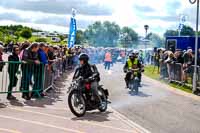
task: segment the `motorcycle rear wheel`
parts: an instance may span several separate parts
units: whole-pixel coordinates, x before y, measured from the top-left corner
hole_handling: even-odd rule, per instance
[[[106,96],[104,91],[102,90],[104,89],[100,89],[98,90],[99,96],[100,96],[102,101],[102,105],[100,105],[98,109],[99,109],[100,112],[105,112],[107,110],[107,106],[108,104]]]

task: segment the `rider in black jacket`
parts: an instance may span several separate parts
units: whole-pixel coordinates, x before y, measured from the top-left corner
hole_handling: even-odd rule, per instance
[[[86,54],[81,54],[79,57],[80,65],[76,70],[74,76],[73,75],[73,80],[79,78],[79,77],[83,77],[83,78],[85,82],[91,82],[91,87],[94,94],[99,98],[100,104],[101,106],[102,102],[101,99],[98,93],[98,87],[100,79],[100,75],[98,71],[96,66],[94,65],[90,65],[88,61],[89,61],[89,56]]]

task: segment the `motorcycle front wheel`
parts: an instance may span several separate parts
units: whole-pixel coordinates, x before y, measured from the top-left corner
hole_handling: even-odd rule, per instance
[[[85,100],[83,96],[84,95],[79,94],[76,90],[73,90],[69,93],[68,98],[68,104],[71,111],[75,116],[80,117],[84,116],[86,112],[86,105]]]

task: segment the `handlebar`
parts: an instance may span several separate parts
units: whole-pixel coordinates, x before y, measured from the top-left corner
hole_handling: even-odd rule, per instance
[[[130,69],[127,71],[132,72],[137,72],[141,70],[138,68],[136,69]]]

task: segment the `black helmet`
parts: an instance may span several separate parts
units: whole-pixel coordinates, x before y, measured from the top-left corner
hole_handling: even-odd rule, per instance
[[[79,60],[83,60],[84,62],[88,62],[89,60],[89,56],[87,54],[83,53],[84,54],[80,54],[79,59]]]

